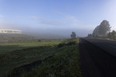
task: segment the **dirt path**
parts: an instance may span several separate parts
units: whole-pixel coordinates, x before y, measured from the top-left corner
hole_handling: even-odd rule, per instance
[[[81,63],[81,68],[83,76],[84,77],[116,77],[116,58],[107,53],[105,52],[107,51],[105,51],[100,48],[99,48],[92,44],[82,39],[78,40],[80,41],[80,45],[79,43],[80,49],[80,53],[81,59],[80,57]]]

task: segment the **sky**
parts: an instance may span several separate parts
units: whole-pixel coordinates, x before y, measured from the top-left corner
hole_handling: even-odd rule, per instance
[[[116,30],[116,0],[0,0],[0,28],[3,29],[15,29],[22,30],[22,32],[43,33],[53,34],[58,35],[66,36],[70,36],[71,32],[74,31],[77,35],[78,36],[82,37],[86,36],[90,33],[92,33],[96,26],[97,26],[104,20],[108,20],[111,27],[111,30]]]

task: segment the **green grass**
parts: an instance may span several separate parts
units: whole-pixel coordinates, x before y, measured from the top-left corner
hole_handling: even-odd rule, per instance
[[[56,46],[53,46],[59,44],[57,41],[57,43],[53,42],[45,44],[40,44],[44,46],[42,47],[35,47],[28,49],[21,50],[17,50],[9,52],[3,53],[5,54],[0,54],[0,77],[5,77],[9,74],[10,75],[12,73],[13,69],[19,67],[23,65],[28,64],[34,61],[41,60],[42,60],[47,57],[50,56],[54,55],[54,57],[50,58],[46,61],[43,61],[41,65],[37,66],[31,70],[31,71],[27,73],[28,72],[23,72],[21,76],[22,77],[82,77],[80,69],[80,64],[79,60],[80,56],[79,51],[79,40],[77,39],[74,40],[78,43],[76,45],[66,46],[60,47],[60,48]],[[23,44],[21,45],[26,46],[25,44],[23,45]]]
[[[5,52],[5,53],[9,51],[20,50],[25,48],[34,47],[43,46],[52,45],[56,45],[60,43],[62,41],[53,41],[49,42],[37,42],[23,43],[10,43],[4,44],[0,44],[0,54]]]
[[[54,57],[43,63],[42,65],[35,68],[30,72],[29,73],[24,75],[23,73],[22,77],[82,77],[81,74],[80,70],[79,57],[79,53],[78,53],[76,48],[75,50],[75,46],[70,46],[72,47],[66,49],[62,48],[64,49],[60,51],[62,52],[56,53],[58,54]]]

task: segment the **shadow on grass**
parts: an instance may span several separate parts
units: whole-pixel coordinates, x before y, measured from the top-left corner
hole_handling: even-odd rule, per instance
[[[21,74],[25,72],[30,72],[32,68],[33,68],[41,64],[42,64],[43,61],[47,61],[48,59],[53,57],[54,56],[50,56],[42,60],[35,61],[29,64],[25,65],[15,68],[11,74],[7,76],[10,77],[20,77]]]

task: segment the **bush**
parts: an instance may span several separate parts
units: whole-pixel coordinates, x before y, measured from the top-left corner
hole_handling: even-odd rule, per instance
[[[62,43],[61,42],[58,46],[59,48],[65,46],[75,45],[76,43],[76,41],[70,41],[67,43],[68,42]]]
[[[62,43],[58,44],[58,46],[59,48],[65,46],[65,43]]]
[[[41,42],[41,40],[38,40],[38,42]]]

